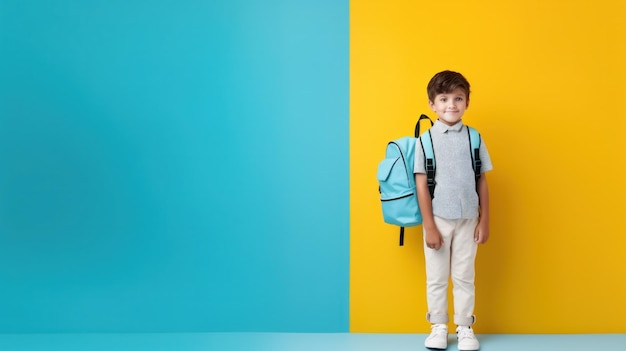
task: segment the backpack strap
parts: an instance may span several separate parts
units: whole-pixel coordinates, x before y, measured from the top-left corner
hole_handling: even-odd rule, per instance
[[[469,138],[470,146],[470,151],[472,160],[472,164],[475,175],[476,190],[478,193],[478,183],[481,176],[481,169],[482,163],[480,159],[480,153],[479,153],[481,142],[481,137],[477,130],[471,127],[467,126]]]
[[[434,152],[430,130],[427,130],[419,139],[421,143],[424,156],[426,172],[427,179],[427,183],[431,197],[431,199],[434,198],[435,183],[435,179],[436,165]]]
[[[426,115],[425,114],[421,114],[416,124],[415,129],[415,135],[414,133],[415,138],[419,138],[420,134],[420,122],[423,120],[428,120],[430,123],[431,128],[434,124],[432,120]]]

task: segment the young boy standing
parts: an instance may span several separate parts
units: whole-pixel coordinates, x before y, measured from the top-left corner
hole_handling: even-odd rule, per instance
[[[474,280],[475,276],[474,265],[478,245],[486,242],[489,236],[489,205],[487,181],[484,172],[492,170],[492,164],[484,141],[480,143],[479,153],[482,164],[480,178],[476,181],[472,162],[468,130],[461,119],[469,104],[470,84],[459,72],[444,71],[436,74],[430,81],[427,88],[429,106],[439,117],[430,130],[436,163],[434,196],[429,193],[423,150],[420,142],[416,143],[414,170],[420,208],[423,218],[424,246],[427,286],[428,321],[432,324],[431,333],[425,341],[425,347],[433,349],[446,349],[448,336],[447,324],[449,320],[447,308],[448,280],[451,275],[453,284],[454,314],[459,350],[478,350],[480,346],[473,332],[475,291]]]

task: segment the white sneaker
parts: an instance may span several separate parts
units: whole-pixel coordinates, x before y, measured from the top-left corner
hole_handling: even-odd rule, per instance
[[[425,343],[425,347],[431,349],[437,349],[444,350],[447,348],[448,330],[447,325],[443,324],[433,324],[431,327],[431,331],[430,335],[426,338]]]
[[[458,349],[462,351],[475,351],[480,349],[480,345],[471,327],[469,326],[458,326],[456,330],[457,334],[458,344]]]

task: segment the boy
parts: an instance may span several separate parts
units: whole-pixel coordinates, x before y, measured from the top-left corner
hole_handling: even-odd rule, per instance
[[[414,170],[420,208],[423,218],[424,246],[427,286],[428,321],[432,324],[431,333],[425,341],[425,347],[432,349],[446,349],[448,336],[447,324],[449,320],[447,309],[448,280],[451,274],[453,283],[454,313],[459,350],[479,350],[479,344],[471,327],[475,320],[473,313],[475,297],[474,276],[474,263],[478,244],[485,243],[489,236],[489,207],[487,181],[484,173],[493,169],[484,141],[480,144],[481,176],[477,182],[473,171],[467,126],[462,123],[461,119],[469,104],[470,84],[459,72],[443,71],[433,76],[428,85],[427,90],[430,108],[439,116],[431,130],[431,134],[436,163],[434,195],[431,199],[427,181],[423,150],[420,142],[416,143]]]

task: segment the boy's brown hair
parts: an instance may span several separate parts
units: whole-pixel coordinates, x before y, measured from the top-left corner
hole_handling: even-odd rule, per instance
[[[434,102],[436,95],[441,94],[446,94],[450,93],[456,89],[460,88],[465,91],[467,103],[469,103],[470,85],[466,78],[461,74],[457,72],[447,70],[438,73],[433,76],[428,84],[427,89],[428,98],[430,102]]]

